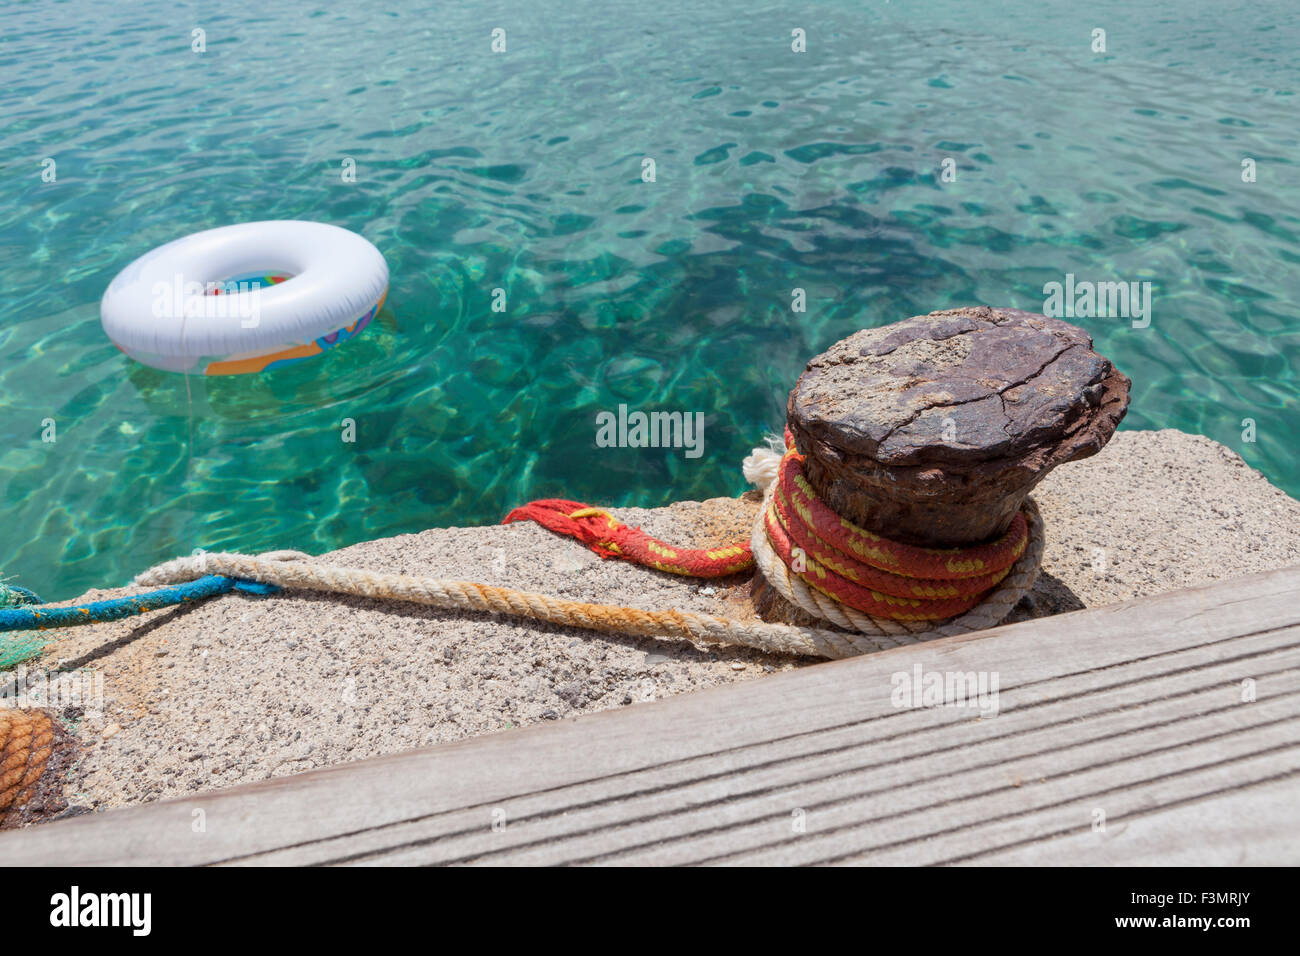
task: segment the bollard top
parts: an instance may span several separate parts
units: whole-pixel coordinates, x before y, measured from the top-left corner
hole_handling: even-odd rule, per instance
[[[996,460],[1021,459],[1024,466],[1036,470],[1095,454],[1109,439],[1127,410],[1129,380],[1094,349],[1086,331],[1057,319],[1018,310],[980,307],[937,312],[878,328],[858,331],[810,361],[789,398],[788,413],[795,436],[887,466],[969,466]]]
[[[1032,488],[1056,465],[1094,455],[1107,443],[1127,410],[1130,380],[1094,350],[1088,333],[1063,321],[1015,309],[975,307],[937,312],[853,334],[810,361],[790,395],[786,421],[804,460],[809,483],[836,513],[870,531],[905,543],[942,547],[980,542],[1004,531]]]

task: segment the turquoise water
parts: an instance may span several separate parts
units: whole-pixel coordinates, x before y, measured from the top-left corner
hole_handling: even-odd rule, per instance
[[[515,3],[301,5],[9,3],[0,26],[0,285],[8,307],[0,338],[0,573],[55,599],[122,582],[136,571],[194,548],[319,550],[431,526],[491,522],[534,496],[647,505],[741,491],[738,460],[781,419],[785,396],[807,358],[856,329],[959,304],[990,303],[1042,311],[1046,281],[1151,281],[1151,327],[1116,319],[1077,319],[1135,383],[1126,428],[1176,427],[1222,440],[1292,494],[1300,494],[1300,321],[1300,6],[1293,3],[1101,4],[895,2],[744,5],[543,0]],[[315,218],[357,230],[382,249],[393,275],[387,305],[361,338],[314,360],[265,376],[189,379],[132,364],[102,336],[98,299],[119,268],[156,245],[207,227],[262,218]],[[672,449],[596,448],[595,416],[619,408],[703,412],[706,444],[698,459]],[[807,30],[808,53],[791,53],[791,29]],[[1107,29],[1107,54],[1090,51],[1092,28]],[[1256,159],[1258,182],[1241,182],[1241,158]],[[490,52],[492,28],[506,29],[506,53]],[[207,53],[191,52],[193,28],[206,29]],[[791,312],[792,289],[806,290],[807,312]],[[656,183],[642,182],[642,158],[656,159]],[[42,183],[42,159],[56,160],[57,182]],[[937,175],[946,157],[956,159],[955,183]],[[1257,442],[1242,442],[1242,419],[1255,420]],[[344,158],[356,160],[356,183],[339,176]],[[507,311],[492,311],[495,288],[505,289]]]

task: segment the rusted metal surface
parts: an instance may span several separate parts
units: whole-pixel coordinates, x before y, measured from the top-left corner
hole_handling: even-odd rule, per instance
[[[905,543],[937,546],[970,544],[1002,533],[1032,488],[1056,465],[1094,455],[1109,440],[1127,410],[1130,380],[1093,349],[1088,333],[1063,321],[1018,310],[979,307],[940,312],[853,334],[810,361],[789,397],[788,422],[800,450],[807,455],[806,472],[815,490],[835,511],[869,530]]]

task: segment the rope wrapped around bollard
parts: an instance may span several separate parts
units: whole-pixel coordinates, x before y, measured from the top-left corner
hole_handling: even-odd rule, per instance
[[[276,560],[231,553],[207,553],[166,562],[138,576],[134,583],[145,586],[172,584],[214,574],[289,589],[305,589],[383,600],[403,600],[445,609],[493,612],[607,633],[688,639],[703,644],[742,645],[774,653],[839,659],[942,636],[967,633],[998,624],[1032,586],[1041,562],[1044,538],[1041,518],[1032,503],[1025,509],[1026,543],[1017,561],[983,601],[967,612],[944,622],[896,621],[854,613],[843,617],[854,632],[758,620],[748,621],[674,609],[655,610],[563,600],[542,594],[458,580],[374,572],[315,562],[293,553],[276,552]],[[777,575],[774,564],[772,583],[779,589],[788,587],[797,602],[799,594],[791,580]],[[778,485],[774,478],[767,490],[765,505]],[[754,530],[763,526],[764,509],[760,509]],[[776,455],[765,448],[754,455]],[[660,542],[662,549],[678,551]]]

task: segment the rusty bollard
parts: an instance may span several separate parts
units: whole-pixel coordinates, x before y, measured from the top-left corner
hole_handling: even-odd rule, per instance
[[[904,544],[934,547],[968,546],[1003,534],[1031,490],[1057,465],[1094,455],[1107,443],[1127,410],[1130,380],[1093,349],[1087,332],[1059,320],[1019,310],[976,307],[939,312],[857,332],[811,360],[789,396],[786,421],[804,461],[808,483],[835,512],[868,530]],[[759,610],[773,611],[780,602],[759,585]]]
[[[1056,465],[1092,456],[1107,443],[1127,410],[1130,380],[1094,350],[1088,333],[1060,320],[1017,310],[980,307],[938,312],[851,335],[810,361],[789,397],[787,422],[802,453],[809,483],[836,512],[873,532],[904,543],[941,547],[973,544],[1002,534],[1033,487]]]

